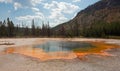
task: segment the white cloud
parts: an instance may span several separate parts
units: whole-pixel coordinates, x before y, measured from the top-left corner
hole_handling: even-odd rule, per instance
[[[80,2],[82,0],[73,0],[73,2]]]
[[[62,2],[52,1],[52,3],[48,4],[50,3],[46,3],[44,4],[44,8],[49,10],[50,12],[50,16],[47,18],[54,20],[54,22],[53,20],[54,25],[62,23],[68,21],[68,18],[64,16],[67,14],[72,14],[76,11],[79,10],[79,7],[75,5],[70,3]]]
[[[42,13],[38,12],[37,11],[35,15],[31,15],[19,16],[14,19],[16,19],[21,22],[25,22],[23,23],[25,24],[29,27],[31,27],[31,22],[34,18],[35,22],[35,24],[38,25],[40,24],[37,24],[44,20],[44,15]]]
[[[44,17],[43,13],[39,12],[35,12],[35,14],[42,17],[43,19]]]
[[[41,3],[43,0],[30,0],[30,3],[34,6],[35,6]]]
[[[0,0],[1,3],[12,3],[12,0]]]
[[[79,7],[70,3],[61,2],[59,6],[59,10],[60,8],[63,12],[64,13],[70,13],[68,14],[74,13],[77,9],[78,11]]]
[[[16,17],[17,20],[22,21],[26,21],[34,19],[38,19],[43,20],[44,18],[44,17],[43,13],[39,12],[35,12],[35,15],[28,15]]]
[[[31,24],[31,20],[33,20],[34,19],[37,23],[42,21],[39,20],[42,20],[43,21],[45,17],[44,18],[44,14],[39,11],[40,12],[35,12],[35,15],[31,15],[19,16],[14,19],[17,19],[19,21],[26,22],[26,24],[30,24],[27,26],[31,27],[29,25]]]
[[[15,10],[19,9],[17,8],[22,8],[22,7],[21,3],[17,0],[0,0],[0,3],[4,3],[8,4],[8,3],[12,4]],[[10,14],[10,11],[9,12]]]
[[[68,20],[62,13],[55,10],[54,9],[51,13],[51,16],[50,14],[49,19],[53,19],[54,20],[53,23],[54,23],[53,26],[57,25],[58,24],[62,23]]]
[[[33,7],[31,8],[34,12],[38,12],[40,10],[37,8]]]
[[[42,17],[41,16],[33,15],[25,15],[27,16],[22,16],[16,17],[16,19],[22,21],[26,21],[34,19],[41,19]]]
[[[50,4],[46,3],[44,4],[44,8],[49,9],[54,8],[56,4],[56,1],[54,1]]]
[[[39,18],[37,19],[44,19],[45,18],[43,13],[41,12],[40,12],[39,8],[33,7],[31,8],[35,14],[35,17],[33,18],[41,17]]]
[[[14,9],[17,10],[18,8],[22,8],[22,5],[20,3],[16,2],[14,4]]]
[[[57,9],[57,11],[61,11],[61,12],[70,14],[75,12],[75,11],[79,9],[79,7],[70,3],[62,2],[51,1],[53,2],[50,4],[46,3],[45,5],[44,3],[44,8],[49,9]]]
[[[19,8],[29,8],[37,6],[37,5],[42,3],[43,0],[24,0],[26,1],[18,0],[0,0],[0,3],[11,3],[13,5],[15,10],[17,10]]]

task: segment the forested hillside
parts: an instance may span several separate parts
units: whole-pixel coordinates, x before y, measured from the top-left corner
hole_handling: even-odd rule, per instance
[[[63,30],[63,27],[66,32],[66,34],[64,35],[69,36],[75,36],[80,37],[78,36],[94,37],[112,36],[120,36],[120,31],[119,33],[120,27],[120,0],[101,0],[96,3],[87,7],[87,8],[79,12],[76,16],[76,17],[69,21],[65,23],[59,25],[53,28],[56,32],[57,36],[58,35],[60,34],[60,30]],[[62,32],[61,36],[63,34]]]

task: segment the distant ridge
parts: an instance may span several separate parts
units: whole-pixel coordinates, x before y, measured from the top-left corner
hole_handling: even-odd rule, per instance
[[[70,27],[71,26],[75,24],[76,23],[78,23],[80,28],[83,28],[83,26],[86,27],[88,27],[93,23],[97,21],[104,21],[108,23],[115,22],[116,21],[120,21],[120,0],[101,0],[96,3],[87,7],[87,8],[81,11],[71,20],[67,22],[61,24],[53,28],[53,29],[57,31],[58,29],[59,31],[61,27],[64,26],[64,28],[69,29]]]

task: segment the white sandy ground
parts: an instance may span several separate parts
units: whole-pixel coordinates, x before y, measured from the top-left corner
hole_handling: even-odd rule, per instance
[[[0,71],[120,71],[120,49],[118,48],[114,48],[116,49],[113,49],[109,51],[107,51],[115,56],[102,57],[104,56],[91,55],[87,56],[87,60],[81,60],[77,58],[76,59],[68,60],[55,60],[43,61],[45,62],[35,59],[31,58],[18,54],[10,54],[0,55]],[[114,39],[96,39],[80,38],[71,38],[67,39],[63,38],[65,39],[55,38],[15,38],[9,39],[10,38],[6,39],[0,39],[0,44],[6,42],[13,43],[16,45],[0,45],[0,52],[4,50],[5,48],[14,47],[26,45],[31,45],[39,43],[42,43],[48,40],[63,40],[80,41],[105,41],[107,43],[120,45],[120,40]]]

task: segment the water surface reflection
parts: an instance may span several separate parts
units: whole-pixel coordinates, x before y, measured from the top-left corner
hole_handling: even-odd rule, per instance
[[[41,45],[42,44],[34,46],[34,48],[40,48],[44,50],[46,52],[52,52],[65,51],[74,51],[72,50],[81,48],[83,49],[94,48],[94,46],[92,44],[83,42],[78,42],[66,41],[68,42],[64,41],[49,41],[45,43]]]

